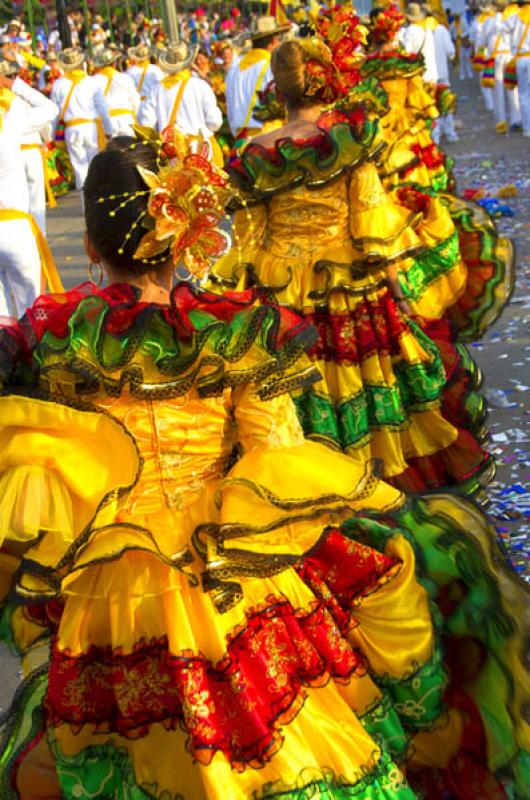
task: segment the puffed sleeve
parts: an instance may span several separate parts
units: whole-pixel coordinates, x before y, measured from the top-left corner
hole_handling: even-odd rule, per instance
[[[271,575],[299,561],[319,540],[328,525],[338,524],[358,509],[394,509],[403,502],[400,492],[379,481],[368,468],[362,467],[351,459],[324,446],[304,439],[293,402],[287,393],[266,401],[259,399],[254,386],[248,385],[233,392],[234,412],[242,455],[218,487],[216,501],[219,513],[218,525],[209,525],[197,533],[206,563],[204,584],[222,611],[238,600],[238,579]]]
[[[420,218],[408,209],[394,202],[384,189],[375,164],[371,161],[361,165],[352,171],[349,190],[350,210],[350,231],[356,247],[368,259],[378,261],[394,261],[408,256],[420,248],[420,242],[414,230],[414,224]]]
[[[52,402],[14,395],[0,396],[0,545],[3,541],[33,544],[43,539],[42,533],[52,536],[54,544],[60,552],[81,533],[95,515],[104,500],[119,494],[119,487],[127,487],[133,483],[140,467],[139,457],[132,439],[118,422],[106,414],[89,411],[81,411]]]

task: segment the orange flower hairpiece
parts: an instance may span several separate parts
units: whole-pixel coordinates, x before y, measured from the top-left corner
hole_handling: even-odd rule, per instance
[[[333,62],[332,53],[329,47],[318,36],[305,39],[300,39],[299,44],[303,52],[305,68],[305,95],[326,104],[331,104],[347,92],[347,87],[339,71]]]
[[[378,43],[391,42],[405,22],[405,16],[396,5],[391,5],[380,11],[372,20],[370,34],[371,40]]]
[[[156,173],[138,166],[142,178],[149,190],[147,216],[142,223],[149,229],[142,239],[134,254],[135,259],[150,262],[169,249],[175,264],[182,260],[190,272],[200,277],[205,273],[213,259],[222,255],[230,244],[229,236],[219,228],[225,217],[225,206],[233,194],[228,187],[228,176],[224,171],[215,166],[208,160],[209,144],[201,138],[193,141],[174,128],[167,128],[156,141],[160,155],[165,157],[165,162]],[[145,140],[146,136],[154,143],[153,132],[137,127],[135,132]]]
[[[349,89],[354,88],[360,80],[359,67],[365,57],[366,29],[360,22],[359,18],[350,4],[333,6],[320,12],[316,22],[317,33],[323,40],[330,50],[334,67],[340,75],[342,83]]]

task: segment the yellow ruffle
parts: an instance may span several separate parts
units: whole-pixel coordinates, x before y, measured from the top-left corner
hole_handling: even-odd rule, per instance
[[[58,404],[16,396],[0,397],[0,522],[2,539],[30,543],[42,532],[49,534],[44,540],[53,542],[59,553],[80,533],[93,516],[104,497],[115,488],[130,485],[134,480],[140,465],[138,454],[133,442],[119,423],[102,413],[83,412]]]
[[[355,246],[364,253],[365,258],[381,258],[387,260],[394,260],[402,258],[421,247],[412,224],[417,215],[394,203],[390,196],[386,194],[382,184],[375,164],[369,163],[361,166],[352,173],[350,187],[351,211],[350,223],[351,233]]]
[[[315,596],[292,569],[271,578],[243,580],[243,602],[225,614],[217,614],[207,593],[191,585],[183,574],[162,563],[155,554],[127,552],[115,563],[93,565],[65,587],[66,602],[57,645],[73,654],[82,654],[92,645],[119,647],[121,653],[131,652],[139,640],[166,636],[170,653],[201,654],[214,664],[225,656],[228,637],[245,624],[246,615],[269,604],[271,596],[289,600],[294,608],[310,611]],[[148,784],[157,776],[158,785],[173,793],[195,787],[194,797],[248,797],[266,782],[281,779],[294,784],[302,770],[315,771],[324,766],[352,781],[361,764],[367,765],[379,756],[376,747],[361,727],[357,716],[380,698],[380,691],[369,676],[353,676],[347,687],[340,687],[331,682],[321,689],[305,689],[306,703],[291,722],[288,715],[282,726],[282,747],[262,769],[234,773],[220,755],[206,768],[190,760],[185,750],[185,737],[181,729],[166,731],[155,723],[140,740],[129,740],[112,733],[104,738],[130,753],[138,782]],[[389,553],[402,561],[401,569],[377,591],[363,598],[353,611],[357,623],[348,634],[352,646],[361,647],[375,673],[401,678],[432,655],[433,640],[427,595],[414,579],[414,560],[410,545],[399,535],[389,543]],[[63,724],[54,733],[63,752],[72,755],[102,738],[89,724],[74,730]],[[163,767],[165,753],[181,753],[183,770],[169,771]],[[143,599],[136,594],[135,575],[152,584],[142,586]],[[321,733],[326,730],[325,741],[333,741],[332,751],[322,750]],[[214,789],[218,780],[222,789]]]

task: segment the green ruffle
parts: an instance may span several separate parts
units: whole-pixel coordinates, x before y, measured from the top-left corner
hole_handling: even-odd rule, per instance
[[[406,271],[400,272],[399,279],[401,287],[406,298],[415,301],[421,298],[430,285],[443,276],[448,274],[460,260],[460,252],[458,234],[456,230],[449,238],[426,250],[422,251],[412,259],[412,263]]]
[[[528,588],[507,566],[497,543],[495,532],[478,508],[454,495],[435,495],[419,499],[409,499],[403,507],[388,516],[395,522],[393,531],[372,513],[352,518],[342,524],[341,529],[345,535],[383,551],[391,537],[401,532],[414,548],[418,576],[429,595],[433,610],[441,601],[443,616],[436,612],[434,619],[449,657],[454,647],[466,647],[467,642],[478,641],[483,649],[479,659],[477,676],[459,677],[459,684],[471,695],[479,710],[488,733],[490,767],[512,792],[509,797],[524,798],[529,776],[529,754],[521,750],[515,737],[514,720],[523,720],[528,697],[519,686],[519,695],[515,691],[513,658],[519,658],[519,671],[526,669],[524,661],[524,643],[528,636],[528,629],[523,610],[528,602]],[[476,652],[463,650],[457,657],[460,664],[472,671],[477,657]],[[399,702],[397,695],[393,695],[393,701]]]
[[[399,78],[409,78],[423,73],[425,66],[424,58],[419,54],[408,55],[404,53],[395,52],[386,57],[381,55],[373,56],[369,56],[360,68],[360,73],[365,78],[376,78],[381,81]]]
[[[386,113],[388,100],[385,90],[374,80],[368,80],[361,83],[331,109],[324,111],[317,123],[318,133],[304,141],[295,141],[290,138],[279,138],[273,148],[269,149],[251,141],[240,156],[230,164],[229,170],[232,180],[247,195],[257,201],[261,201],[282,191],[302,184],[310,188],[316,188],[332,181],[345,172],[351,170],[367,159],[375,156],[384,144],[376,141],[378,126],[378,117]]]
[[[400,431],[408,426],[410,412],[427,410],[440,400],[440,395],[445,383],[445,373],[438,349],[413,321],[409,319],[409,324],[415,337],[431,357],[430,363],[410,364],[403,362],[394,364],[395,385],[364,385],[362,391],[336,404],[331,397],[320,394],[317,388],[292,395],[304,433],[308,437],[326,440],[343,449],[360,446],[369,441],[372,430],[387,428]]]
[[[460,340],[471,341],[481,338],[487,329],[498,319],[510,297],[515,284],[515,256],[510,240],[500,236],[494,221],[486,211],[476,204],[468,202],[448,194],[444,194],[443,199],[447,204],[459,238],[462,255],[466,261],[465,238],[469,237],[474,242],[479,240],[480,246],[477,252],[473,254],[473,263],[469,264],[468,286],[474,284],[473,270],[482,266],[490,266],[491,274],[487,280],[480,280],[480,294],[473,307],[466,307],[462,314],[457,305],[448,311],[447,316],[456,326]]]
[[[139,787],[136,783],[132,766],[126,752],[119,750],[111,744],[88,747],[78,755],[71,757],[64,755],[56,744],[53,748],[57,761],[58,775],[65,800],[93,800],[96,796],[100,800],[185,800],[174,798],[156,786]],[[324,770],[320,779],[305,783],[302,774],[296,787],[290,787],[281,782],[264,785],[252,795],[256,800],[270,800],[274,798],[286,800],[309,800],[317,797],[323,800],[413,800],[417,796],[407,785],[404,778],[388,756],[383,754],[375,768],[363,776],[354,784],[348,784],[330,771]]]
[[[319,372],[306,361],[304,354],[316,336],[311,327],[273,303],[247,301],[252,295],[245,294],[246,303],[193,290],[184,285],[180,294],[173,292],[174,309],[141,304],[132,288],[118,285],[74,300],[67,323],[53,324],[54,314],[59,314],[64,301],[54,304],[53,298],[44,298],[50,320],[33,352],[34,373],[29,373],[27,363],[14,352],[0,356],[0,383],[6,391],[11,386],[40,385],[52,394],[63,391],[66,396],[82,396],[101,392],[117,397],[127,388],[134,397],[160,399],[185,395],[194,385],[201,397],[218,395],[226,388],[254,382],[259,397],[265,399],[320,380]],[[14,340],[8,328],[0,332],[0,350]],[[219,318],[216,309],[221,308],[227,319]],[[38,307],[29,312],[38,321]],[[20,329],[29,328],[25,322]]]
[[[28,747],[44,729],[44,713],[43,706],[48,684],[47,664],[30,675],[18,689],[13,699],[10,713],[2,724],[0,739],[0,797],[4,800],[19,800],[19,794],[14,788],[12,780],[16,764],[18,760]]]

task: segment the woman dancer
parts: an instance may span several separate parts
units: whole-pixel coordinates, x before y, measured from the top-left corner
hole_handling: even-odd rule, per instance
[[[309,353],[323,375],[323,381],[295,393],[295,401],[305,434],[340,448],[363,465],[374,458],[380,460],[385,478],[402,489],[416,491],[447,485],[460,485],[463,491],[473,491],[489,473],[490,459],[458,419],[465,419],[461,399],[446,419],[442,406],[447,377],[438,347],[411,317],[398,280],[398,264],[423,248],[412,224],[419,215],[392,201],[382,186],[374,160],[380,151],[376,124],[369,119],[366,107],[372,102],[363,85],[344,96],[330,111],[323,106],[343,91],[342,77],[323,42],[315,40],[283,43],[272,60],[276,87],[287,102],[289,120],[280,130],[252,141],[230,171],[247,199],[247,206],[235,214],[235,247],[213,270],[213,279],[238,288],[254,283],[273,289],[280,303],[296,310],[317,327],[320,337]],[[452,349],[451,402],[465,393],[459,390],[468,379]],[[444,350],[451,350],[448,332],[443,341]]]
[[[433,142],[430,131],[432,122],[438,115],[435,99],[425,88],[422,78],[424,66],[422,55],[405,53],[397,39],[405,18],[395,5],[386,9],[376,8],[371,12],[370,51],[359,71],[364,78],[376,78],[388,94],[390,110],[381,120],[381,132],[388,146],[383,161],[381,173],[386,186],[392,189],[394,198],[419,215],[414,228],[424,247],[418,255],[403,261],[400,266],[400,286],[411,310],[426,317],[438,318],[446,314],[461,340],[478,339],[500,314],[511,293],[513,282],[513,253],[510,240],[499,235],[494,222],[480,206],[465,201],[448,192],[450,183],[444,156]]]
[[[188,267],[197,269],[224,241],[217,227],[226,190],[224,176],[177,139],[156,150],[146,141],[120,139],[92,161],[85,186],[88,255],[108,273],[108,288],[87,284],[63,295],[40,299],[20,323],[1,332],[2,426],[0,517],[6,539],[1,560],[4,593],[13,592],[3,615],[32,669],[16,698],[0,751],[0,782],[3,800],[117,798],[138,799],[351,798],[406,800],[417,796],[395,762],[405,763],[419,791],[441,792],[455,785],[455,796],[494,797],[504,782],[515,786],[524,726],[518,713],[523,689],[519,651],[522,592],[506,576],[502,595],[484,553],[462,526],[488,540],[488,528],[472,506],[440,496],[404,507],[403,497],[344,457],[303,438],[288,392],[317,378],[301,352],[311,333],[303,321],[252,291],[223,298],[180,283],[171,291],[173,260],[185,254]],[[451,665],[433,628],[427,591],[416,580],[411,540],[425,537],[440,589],[448,589],[444,610]],[[49,658],[36,667],[36,648],[51,636]],[[459,559],[446,546],[452,535],[461,543]],[[507,618],[507,602],[517,621]],[[378,548],[361,543],[369,536]]]

